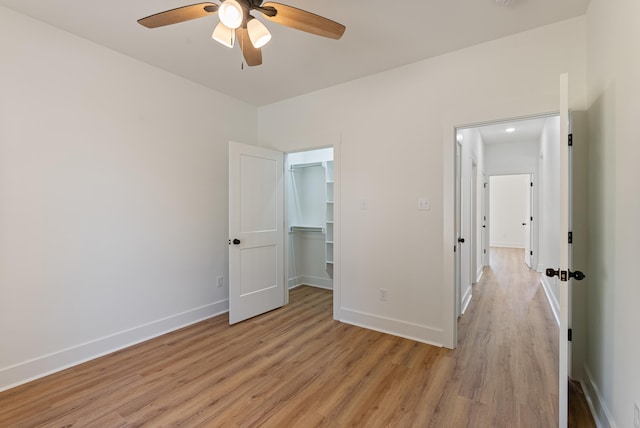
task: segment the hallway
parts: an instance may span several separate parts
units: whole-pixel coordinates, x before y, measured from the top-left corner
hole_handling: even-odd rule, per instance
[[[480,282],[473,289],[473,298],[467,311],[460,319],[458,325],[458,347],[454,352],[457,362],[458,380],[450,386],[458,390],[458,396],[473,400],[475,407],[485,414],[482,419],[490,422],[490,426],[550,427],[557,425],[558,329],[539,282],[539,273],[528,269],[524,263],[524,250],[492,247],[491,252],[491,266],[486,268]]]

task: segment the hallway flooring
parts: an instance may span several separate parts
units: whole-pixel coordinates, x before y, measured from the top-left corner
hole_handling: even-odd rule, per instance
[[[538,274],[525,268],[521,250],[492,249],[492,263],[474,289],[470,308],[459,321],[459,348],[449,350],[337,322],[332,319],[332,291],[303,286],[291,291],[290,305],[230,327],[225,314],[4,392],[0,394],[0,427],[148,427],[171,426],[194,427],[479,427],[521,427],[544,428],[557,426],[557,338],[558,330],[538,282]],[[576,426],[585,427],[578,418]]]

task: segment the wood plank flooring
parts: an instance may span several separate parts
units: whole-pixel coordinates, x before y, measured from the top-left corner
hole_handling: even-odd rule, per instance
[[[4,392],[0,394],[0,427],[348,427],[553,427],[557,425],[557,328],[538,283],[538,276],[524,267],[521,250],[492,249],[492,267],[487,269],[480,283],[474,286],[472,305],[459,322],[459,344],[456,350],[447,350],[333,321],[331,291],[302,286],[292,291],[288,306],[230,327],[226,315],[217,317]]]

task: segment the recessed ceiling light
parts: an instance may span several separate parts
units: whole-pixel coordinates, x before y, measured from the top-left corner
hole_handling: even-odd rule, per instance
[[[515,128],[511,127],[504,130],[506,131],[504,132],[511,133],[515,131]]]

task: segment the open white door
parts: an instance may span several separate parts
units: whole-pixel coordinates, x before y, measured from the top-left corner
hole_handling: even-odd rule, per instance
[[[560,310],[559,353],[560,358],[558,375],[559,393],[559,418],[558,427],[566,427],[569,407],[569,366],[570,362],[569,345],[569,314],[571,302],[569,292],[569,225],[570,217],[569,206],[571,195],[569,176],[570,171],[569,158],[569,78],[568,74],[561,74],[560,79],[560,139],[560,188],[560,234],[558,242],[560,246],[560,266],[558,274],[560,278]]]
[[[482,176],[481,199],[481,215],[482,215],[480,223],[482,228],[481,233],[481,248],[482,254],[481,258],[482,262],[482,266],[484,267],[489,265],[489,248],[488,229],[487,225],[488,223],[487,219],[489,208],[488,187],[488,178],[485,172]]]
[[[560,134],[559,138],[560,162],[560,228],[559,232],[560,260],[559,274],[560,278],[559,287],[560,324],[559,331],[559,427],[566,427],[568,423],[568,380],[569,346],[568,336],[569,322],[569,284],[567,274],[569,267],[569,245],[568,241],[569,223],[569,160],[568,141],[569,127],[568,94],[568,75],[563,73],[560,77]]]
[[[461,246],[461,239],[463,242],[461,227],[461,216],[462,208],[461,203],[462,199],[461,170],[462,165],[461,158],[462,147],[460,141],[456,141],[455,148],[455,202],[455,208],[454,206],[455,218],[454,223],[456,238],[456,244],[454,248],[454,256],[455,288],[456,318],[460,317],[462,309],[461,280],[461,255],[462,251]]]
[[[283,168],[283,153],[253,146],[231,142],[229,146],[229,323],[233,324],[274,309],[284,305],[284,265]]]
[[[533,261],[532,260],[532,226],[531,222],[532,216],[532,195],[533,191],[532,182],[532,177],[533,176],[529,175],[529,182],[527,185],[525,193],[526,217],[522,223],[525,229],[525,264],[530,268],[532,268]]]
[[[580,271],[571,272],[571,257],[571,185],[570,118],[568,108],[568,75],[563,73],[560,77],[560,134],[559,138],[560,146],[560,204],[559,208],[560,222],[559,238],[560,258],[560,265],[558,269],[549,268],[545,271],[548,277],[559,276],[559,315],[560,319],[559,336],[559,427],[566,427],[568,420],[568,386],[571,356],[570,339],[571,296],[570,292],[572,279],[581,280],[586,276]]]

